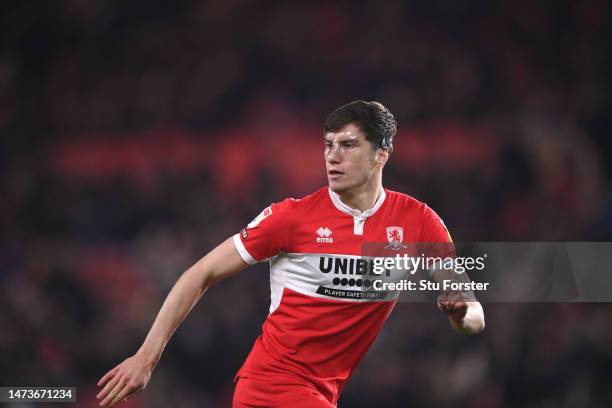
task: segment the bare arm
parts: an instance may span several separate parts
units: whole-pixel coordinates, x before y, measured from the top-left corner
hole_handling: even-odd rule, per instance
[[[450,323],[454,330],[461,334],[470,335],[477,334],[484,330],[485,325],[484,312],[481,304],[477,301],[466,301],[464,297],[453,298],[454,294],[447,297],[443,293],[438,300],[438,308],[448,316]]]
[[[112,406],[144,388],[148,382],[152,372],[157,364],[166,345],[175,331],[208,288],[214,284],[237,273],[248,266],[239,255],[231,238],[229,238],[213,250],[182,274],[166,298],[144,342],[135,355],[127,359],[104,375],[98,382],[98,386],[105,386],[97,396],[101,406],[106,407]]]
[[[477,301],[472,291],[447,291],[441,293],[438,298],[437,303],[439,310],[447,315],[450,323],[454,330],[460,334],[469,335],[477,334],[483,331],[485,327],[484,311],[481,304]],[[439,270],[432,274],[436,281],[441,282],[445,279],[461,283],[471,282],[466,272],[459,274],[451,270]]]

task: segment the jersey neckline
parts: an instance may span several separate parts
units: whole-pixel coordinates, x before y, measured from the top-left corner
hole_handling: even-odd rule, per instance
[[[328,190],[330,198],[335,207],[342,212],[352,216],[356,218],[363,219],[370,217],[380,209],[384,202],[386,198],[386,192],[384,188],[382,189],[382,193],[379,195],[374,204],[371,208],[364,211],[352,208],[343,202],[338,194],[334,192],[328,187]]]

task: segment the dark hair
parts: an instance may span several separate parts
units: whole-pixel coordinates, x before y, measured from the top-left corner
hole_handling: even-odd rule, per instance
[[[392,152],[393,148],[393,139],[396,133],[396,122],[391,112],[380,103],[373,101],[369,102],[361,100],[357,100],[349,103],[338,108],[329,115],[325,121],[324,126],[325,133],[332,132],[338,132],[347,125],[352,124],[365,133],[366,140],[370,142],[374,148],[382,148]]]

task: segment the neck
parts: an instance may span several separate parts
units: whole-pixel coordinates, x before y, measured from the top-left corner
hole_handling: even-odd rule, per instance
[[[353,189],[345,191],[341,191],[337,192],[340,198],[345,204],[354,209],[361,211],[367,210],[373,207],[376,200],[380,195],[382,191],[382,177],[372,179],[372,183],[368,183],[358,189]]]

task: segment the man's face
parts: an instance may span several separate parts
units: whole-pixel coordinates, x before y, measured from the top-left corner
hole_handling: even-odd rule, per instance
[[[366,139],[364,133],[353,124],[349,124],[337,132],[330,132],[325,134],[325,150],[324,155],[326,162],[327,175],[330,188],[335,192],[341,192],[365,185],[371,178],[375,170],[376,151]]]

